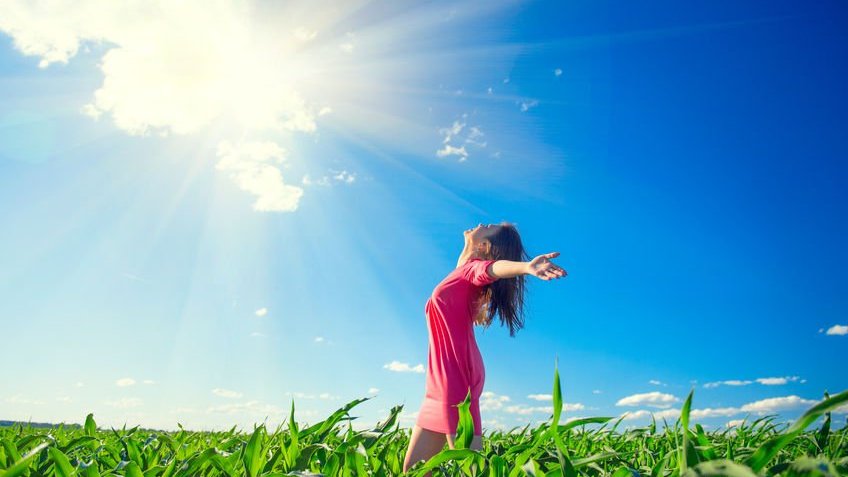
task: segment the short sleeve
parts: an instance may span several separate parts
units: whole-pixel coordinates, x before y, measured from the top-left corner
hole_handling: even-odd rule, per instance
[[[490,276],[486,269],[497,260],[470,259],[463,267],[462,272],[462,276],[476,286],[485,286],[497,280],[497,277]]]

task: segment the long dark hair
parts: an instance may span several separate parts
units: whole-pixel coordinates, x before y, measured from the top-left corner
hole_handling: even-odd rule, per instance
[[[510,278],[499,279],[485,287],[480,300],[481,307],[479,311],[482,322],[477,322],[486,328],[490,326],[496,314],[500,316],[501,325],[506,324],[509,328],[511,337],[515,337],[515,332],[524,327],[524,317],[525,275]],[[489,252],[483,259],[519,261],[526,261],[530,259],[524,248],[518,231],[514,224],[507,222],[502,222],[498,231],[489,238],[491,245]]]

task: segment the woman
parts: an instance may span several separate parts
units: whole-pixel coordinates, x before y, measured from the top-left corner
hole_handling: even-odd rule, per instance
[[[488,327],[497,313],[502,323],[509,327],[511,336],[523,326],[524,275],[532,275],[546,281],[566,276],[566,271],[549,260],[560,255],[556,252],[537,256],[529,261],[518,232],[513,224],[503,223],[483,225],[464,231],[465,245],[455,268],[435,289],[425,304],[429,341],[428,362],[425,397],[413,429],[404,464],[404,473],[420,460],[428,460],[443,449],[445,440],[453,450],[458,419],[458,405],[471,393],[470,409],[474,424],[474,433],[471,449],[482,450],[482,431],[479,402],[482,393],[485,374],[482,358],[474,337],[473,323]]]

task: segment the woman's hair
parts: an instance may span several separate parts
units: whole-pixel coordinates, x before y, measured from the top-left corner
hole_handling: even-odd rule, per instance
[[[524,324],[523,316],[524,312],[525,278],[523,274],[512,278],[499,279],[485,287],[480,300],[481,307],[475,322],[487,328],[493,320],[496,314],[500,315],[501,322],[509,327],[511,337],[514,337],[516,330],[523,328]],[[514,224],[507,222],[502,222],[497,232],[489,238],[491,245],[490,251],[486,259],[518,261],[526,261],[530,258],[524,248],[519,233]]]

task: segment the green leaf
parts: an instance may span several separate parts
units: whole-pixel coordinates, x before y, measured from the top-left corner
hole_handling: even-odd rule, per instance
[[[95,436],[97,428],[96,429],[96,424],[93,417],[93,413],[89,413],[86,417],[84,427],[85,435],[90,436]]]
[[[48,454],[54,465],[54,472],[57,477],[70,477],[75,475],[75,469],[70,463],[66,455],[55,447],[48,447]]]
[[[474,430],[474,425],[473,418],[470,412],[471,393],[470,386],[463,402],[453,407],[458,407],[459,416],[454,445],[455,449],[469,449],[473,440]]]
[[[263,463],[264,457],[262,453],[263,445],[263,437],[264,425],[260,425],[255,429],[248,442],[245,448],[243,456],[243,461],[245,469],[249,477],[256,477],[261,469]]]
[[[692,388],[681,410],[680,420],[683,432],[682,439],[682,444],[680,448],[679,464],[680,466],[680,475],[685,474],[687,467],[688,455],[687,457],[688,437],[688,431],[689,417],[694,388]]]

